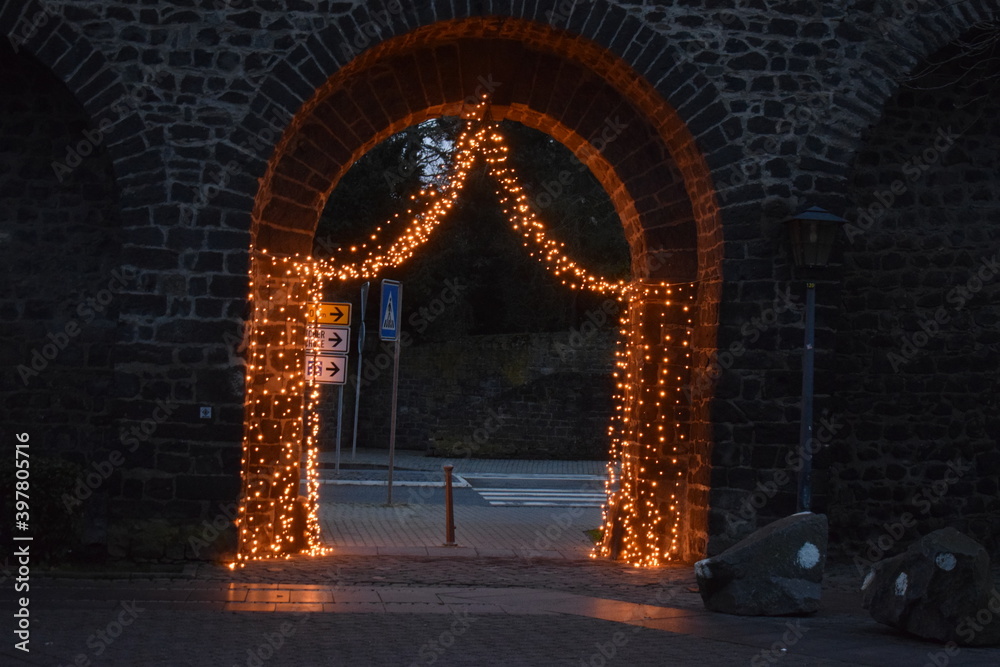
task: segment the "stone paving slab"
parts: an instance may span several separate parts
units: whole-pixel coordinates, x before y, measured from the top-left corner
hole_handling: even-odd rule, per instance
[[[7,665],[69,665],[79,655],[92,664],[111,667],[228,667],[232,666],[301,667],[372,665],[455,665],[460,666],[519,665],[559,666],[608,665],[729,667],[748,664],[760,649],[723,641],[702,639],[595,619],[562,616],[432,613],[351,613],[257,614],[206,612],[171,609],[146,609],[108,645],[94,637],[114,616],[107,610],[52,611],[38,617],[30,655],[18,655],[8,644],[0,648],[0,663]],[[858,663],[803,658],[791,653],[780,662],[782,666],[818,665],[832,667]]]
[[[325,594],[303,603],[292,598],[305,589],[298,585],[223,584],[218,588],[246,601],[218,602],[180,601],[178,592],[200,594],[205,591],[147,586],[142,600],[135,600],[135,586],[120,587],[108,581],[92,580],[89,586],[61,589],[50,580],[34,602],[35,644],[41,649],[29,657],[15,655],[8,646],[0,652],[5,664],[62,664],[90,651],[108,654],[98,664],[263,664],[265,652],[269,664],[341,664],[335,656],[355,654],[367,664],[420,664],[422,654],[452,647],[476,625],[491,630],[460,652],[440,651],[441,664],[606,664],[611,658],[624,660],[622,664],[752,664],[853,665],[929,665],[943,646],[904,637],[863,617],[752,618],[721,615],[701,610],[630,603],[562,592],[526,588],[452,587],[313,587],[310,592]],[[962,649],[957,655],[947,656],[949,665],[997,665],[1000,649]],[[224,646],[236,657],[248,651],[246,661],[217,663]],[[383,631],[392,633],[399,646],[386,654]],[[187,627],[190,636],[182,640],[183,625],[194,616],[203,619],[198,627]],[[233,643],[249,626],[258,628],[258,635]],[[90,622],[58,625],[67,613]],[[265,630],[275,618],[288,620],[269,636]],[[323,662],[308,662],[300,654],[328,656]],[[374,628],[381,628],[378,643],[365,642]],[[131,614],[128,625],[115,625],[125,609]],[[433,618],[452,622],[438,633]],[[364,617],[369,623],[359,629],[353,621]],[[671,641],[679,635],[689,640],[683,645]],[[561,644],[568,635],[576,640],[572,645]],[[508,656],[502,663],[494,662],[498,653]],[[326,635],[348,627],[348,634]],[[296,636],[296,626],[311,628]],[[61,597],[67,590],[73,592],[72,600]],[[406,653],[411,661],[395,662]],[[32,662],[40,657],[54,662]],[[494,655],[482,652],[490,645]]]
[[[491,552],[539,557],[588,559],[594,543],[585,531],[600,527],[602,514],[600,508],[520,507],[503,507],[456,505],[454,509],[455,539],[459,546],[468,549],[466,555],[487,555]],[[373,555],[372,551],[357,550],[376,546],[378,555],[449,555],[442,547],[447,536],[444,507],[436,504],[402,502],[393,506],[370,504],[341,504],[325,503],[320,506],[319,518],[325,542],[338,554]],[[396,553],[395,548],[424,549]],[[463,555],[457,549],[451,555]]]
[[[68,665],[79,654],[99,665],[386,665],[614,665],[867,665],[887,667],[898,665],[1000,665],[1000,649],[963,649],[949,656],[941,644],[917,640],[875,623],[860,607],[860,576],[851,566],[830,564],[825,578],[823,609],[808,618],[748,618],[708,613],[702,606],[689,564],[643,570],[601,560],[363,555],[337,555],[254,562],[236,571],[208,563],[173,579],[160,576],[74,579],[40,577],[33,580],[33,655],[15,655],[9,644],[0,646],[0,665]],[[141,632],[123,628],[120,639],[96,657],[92,636],[122,614],[122,601],[144,608],[134,624]],[[268,635],[282,639],[280,618],[309,632],[294,632],[275,650],[262,643]],[[273,654],[261,661],[261,646]]]

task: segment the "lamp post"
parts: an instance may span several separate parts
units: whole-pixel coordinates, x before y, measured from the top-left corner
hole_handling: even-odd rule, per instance
[[[815,311],[815,282],[807,278],[806,293],[805,333],[803,361],[802,401],[799,445],[802,463],[798,478],[797,512],[811,511],[811,498],[813,410]],[[810,207],[786,221],[791,243],[794,264],[797,268],[810,269],[822,269],[828,265],[834,240],[838,230],[847,221],[819,207]]]

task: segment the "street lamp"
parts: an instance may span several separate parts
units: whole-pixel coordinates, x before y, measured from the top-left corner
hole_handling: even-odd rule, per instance
[[[806,310],[800,433],[801,466],[798,481],[797,512],[811,511],[812,438],[813,424],[814,346],[815,328],[815,281],[806,280]],[[834,240],[839,229],[847,221],[819,207],[811,207],[786,221],[794,260],[796,268],[821,269],[828,265]]]

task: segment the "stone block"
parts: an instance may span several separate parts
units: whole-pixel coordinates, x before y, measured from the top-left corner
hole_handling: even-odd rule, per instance
[[[755,532],[720,554],[695,563],[695,571],[702,599],[707,609],[730,614],[757,616],[776,616],[813,613],[819,609],[822,578],[827,548],[827,519],[825,515],[800,513],[776,521]]]
[[[863,605],[876,621],[924,638],[970,646],[1000,645],[1000,593],[994,587],[990,569],[990,560],[985,548],[974,540],[952,528],[943,528],[927,535],[912,545],[903,553],[876,563],[866,577],[862,587],[864,594]]]

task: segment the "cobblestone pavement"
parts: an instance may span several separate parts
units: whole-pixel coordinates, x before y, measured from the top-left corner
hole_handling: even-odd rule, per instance
[[[78,610],[46,613],[36,634],[46,644],[26,659],[18,658],[6,664],[61,665],[79,655],[97,665],[131,667],[232,666],[446,665],[690,665],[727,667],[747,663],[757,653],[752,649],[725,641],[700,639],[599,620],[566,617],[404,614],[288,614],[257,615],[146,609],[110,646],[88,637],[114,617],[107,611]],[[850,663],[789,656],[780,659],[782,665],[842,665]]]
[[[806,618],[747,618],[708,613],[702,608],[690,566],[638,569],[596,560],[458,557],[380,557],[337,555],[255,563],[234,572],[221,565],[190,566],[183,576],[152,578],[148,575],[93,577],[42,577],[32,582],[32,653],[14,651],[10,640],[0,650],[0,665],[248,665],[594,665],[878,665],[1000,665],[1000,649],[964,649],[952,656],[939,644],[911,639],[874,623],[860,607],[856,573],[847,566],[831,567],[826,578],[823,611]]]
[[[6,640],[0,647],[0,665],[171,667],[191,666],[240,667],[374,665],[503,665],[597,667],[617,665],[693,665],[699,667],[832,665],[913,666],[1000,665],[1000,649],[963,649],[955,654],[939,644],[904,636],[874,622],[860,607],[860,575],[850,566],[829,566],[825,579],[822,611],[806,618],[748,618],[709,613],[703,608],[691,566],[640,569],[585,557],[588,547],[580,535],[600,514],[582,516],[568,527],[557,509],[542,510],[471,507],[472,515],[457,515],[459,548],[439,547],[440,507],[417,503],[401,507],[323,505],[324,535],[337,545],[331,555],[254,562],[235,572],[222,564],[193,564],[170,576],[121,572],[33,575],[30,588],[31,653],[13,649],[13,591],[8,582],[0,590]],[[533,472],[594,474],[596,462],[460,461],[468,472]],[[399,460],[411,470],[440,470],[441,461],[402,454]],[[385,453],[359,452],[359,458],[374,466]]]
[[[455,504],[456,541],[469,555],[497,557],[554,557],[586,559],[594,544],[584,531],[600,527],[602,511],[598,508],[566,507],[498,507]],[[445,538],[445,519],[443,499],[428,501],[427,487],[402,486],[395,491],[393,506],[369,503],[321,503],[319,516],[325,543],[338,546],[339,551],[364,555],[380,555],[407,550],[409,555],[438,555]],[[604,475],[607,465],[600,461],[570,461],[475,459],[467,458],[452,460],[428,457],[421,453],[403,450],[396,453],[396,481],[430,478],[443,485],[442,464],[454,463],[456,479],[461,480],[461,474],[484,473],[586,475]],[[385,480],[387,451],[360,449],[352,460],[349,450],[342,455],[342,470],[338,478],[356,480]],[[332,465],[333,455],[327,451],[319,456],[324,465]],[[347,470],[347,466],[370,466],[365,469]],[[323,469],[320,476],[330,476],[330,469]]]
[[[560,557],[579,559],[588,557],[594,543],[583,531],[600,527],[602,514],[600,508],[567,508],[501,507],[456,505],[454,509],[455,537],[461,547],[474,551],[476,555],[497,556]],[[446,538],[444,509],[441,505],[423,504],[401,504],[390,507],[370,504],[324,504],[320,506],[320,517],[325,542],[335,545],[341,550],[363,547],[440,547]],[[374,550],[363,553],[378,553]]]

